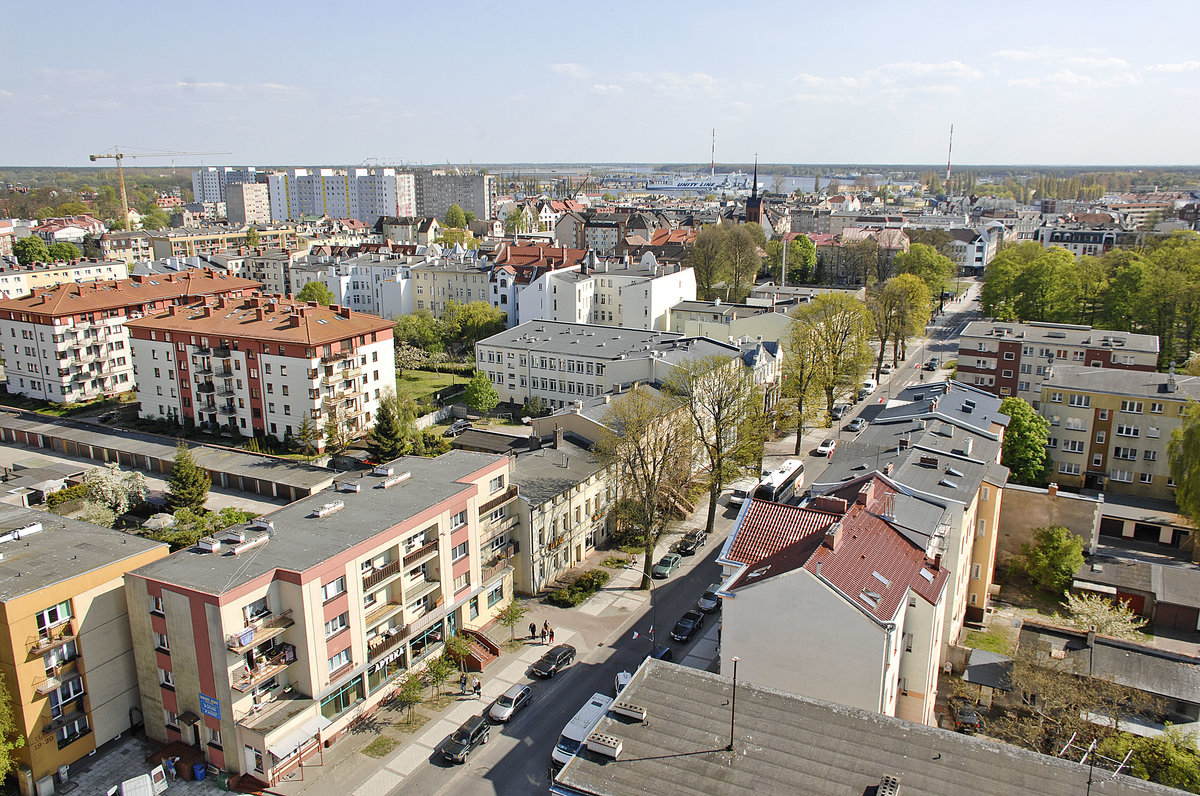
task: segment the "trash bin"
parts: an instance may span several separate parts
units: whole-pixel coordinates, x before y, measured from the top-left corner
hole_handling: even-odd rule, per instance
[[[221,790],[228,791],[230,788],[230,782],[231,776],[230,772],[223,770],[218,770],[215,775],[217,787]]]
[[[207,763],[197,763],[193,765],[193,769],[195,780],[200,781],[204,780],[206,778],[207,770]]]

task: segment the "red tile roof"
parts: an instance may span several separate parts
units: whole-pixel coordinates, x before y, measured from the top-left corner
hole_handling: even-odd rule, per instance
[[[257,282],[214,272],[209,269],[192,269],[178,274],[137,276],[124,280],[99,281],[86,283],[63,283],[49,289],[35,289],[31,295],[0,302],[0,311],[7,311],[47,316],[58,316],[138,306],[155,302],[221,294],[238,293],[255,289],[261,286]]]

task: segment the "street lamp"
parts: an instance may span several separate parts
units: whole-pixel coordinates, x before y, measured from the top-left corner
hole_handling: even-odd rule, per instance
[[[736,705],[737,679],[737,666],[740,659],[737,655],[732,658],[733,668],[733,688],[731,706],[730,729],[730,739],[727,747],[727,751],[733,752],[734,748],[734,737],[735,727]]]

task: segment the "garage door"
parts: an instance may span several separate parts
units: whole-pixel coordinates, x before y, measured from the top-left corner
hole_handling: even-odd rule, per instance
[[[1118,537],[1122,535],[1124,524],[1124,520],[1109,517],[1105,517],[1101,519],[1099,531],[1101,535]]]
[[[1197,622],[1200,617],[1200,609],[1190,607],[1159,603],[1155,615],[1155,625],[1164,628],[1195,631],[1197,627]]]

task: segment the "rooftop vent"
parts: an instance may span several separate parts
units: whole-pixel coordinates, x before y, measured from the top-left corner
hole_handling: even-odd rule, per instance
[[[265,534],[256,538],[250,539],[240,544],[235,545],[231,548],[231,552],[236,556],[265,544],[270,537]]]
[[[587,737],[587,746],[588,750],[611,758],[615,760],[619,758],[623,748],[622,742],[619,738],[598,732],[594,732]]]
[[[411,478],[411,471],[406,471],[390,476],[380,483],[380,488],[387,489]]]
[[[642,722],[646,721],[648,713],[646,708],[622,701],[617,701],[613,703],[611,710],[615,713],[622,716],[635,719]]]
[[[922,454],[919,459],[920,466],[935,467],[935,468],[939,465],[939,461],[937,457],[932,455]]]
[[[938,481],[938,485],[946,487],[952,489],[957,489],[958,485],[957,483],[948,479],[943,478]]]
[[[361,489],[361,484],[356,481],[342,481],[337,484],[337,491],[342,492],[358,493]]]
[[[920,571],[920,575],[929,582],[932,583],[935,577],[934,573],[927,569],[923,568]]]
[[[333,514],[341,510],[345,507],[345,503],[339,499],[325,504],[313,511],[312,515],[319,518]]]
[[[872,608],[877,608],[882,598],[882,595],[878,593],[869,591],[864,588],[859,596],[862,600]]]
[[[43,527],[42,523],[38,522],[15,529],[8,533],[0,537],[0,543],[11,541],[16,541],[42,531]]]
[[[946,470],[946,474],[952,476],[962,478],[960,477],[964,477],[964,473],[961,471],[953,467],[948,467]]]
[[[899,796],[900,790],[900,781],[898,776],[892,775],[884,775],[876,789],[876,796]]]
[[[390,466],[382,465],[375,467],[371,474],[382,476],[391,476],[394,472],[394,468]]]
[[[890,580],[877,571],[873,571],[873,577],[883,584],[884,587],[890,587],[891,583]]]
[[[219,552],[222,546],[221,541],[211,536],[208,536],[200,538],[197,544],[200,550],[207,552]]]

